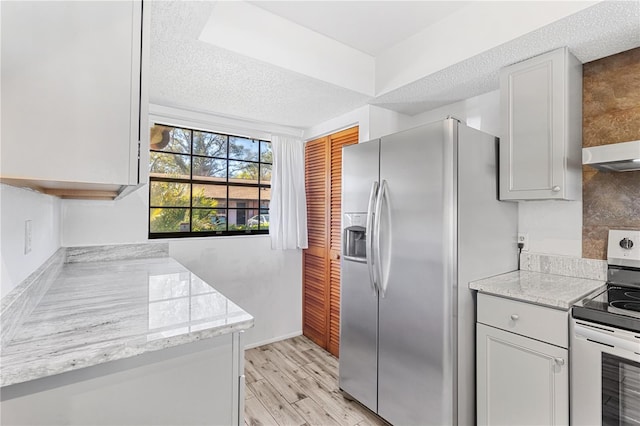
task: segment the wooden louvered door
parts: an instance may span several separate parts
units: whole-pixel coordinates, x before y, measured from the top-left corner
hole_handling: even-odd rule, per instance
[[[327,167],[329,160],[329,147],[324,137],[307,143],[305,147],[305,178],[307,209],[308,237],[308,249],[303,250],[303,334],[320,346],[326,349],[326,330],[327,326],[326,313],[326,279],[327,261],[326,257],[327,245],[326,237],[327,231],[327,210],[326,206],[328,190]]]
[[[305,149],[305,165],[309,248],[303,251],[303,334],[337,357],[339,353],[340,286],[341,202],[342,146],[358,143],[358,126],[331,135],[308,142]]]

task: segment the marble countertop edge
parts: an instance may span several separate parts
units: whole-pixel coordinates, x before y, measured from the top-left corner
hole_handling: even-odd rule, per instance
[[[0,387],[10,386],[162,350],[247,330],[254,326],[254,317],[238,306],[193,272],[156,247],[148,248],[142,245],[130,245],[116,248],[118,256],[123,255],[126,259],[101,259],[99,254],[111,251],[109,246],[95,248],[82,262],[62,264],[65,250],[60,250],[18,291],[2,317],[11,320],[2,324],[5,330],[9,325],[12,333],[4,333],[0,353]],[[159,257],[147,257],[148,252],[159,253]]]
[[[539,272],[525,271],[520,270],[470,282],[469,288],[485,294],[527,302],[563,310],[569,310],[571,306],[586,296],[595,292],[600,291],[606,287],[605,281],[551,274]]]
[[[248,314],[248,318],[242,319],[235,323],[214,328],[200,330],[184,334],[162,338],[138,344],[127,344],[95,348],[95,354],[88,356],[86,352],[88,348],[83,347],[80,353],[70,353],[62,359],[47,361],[46,367],[39,365],[35,367],[27,366],[16,371],[3,372],[0,378],[0,387],[9,386],[89,367],[113,361],[130,358],[147,353],[200,341],[235,332],[245,331],[253,327],[255,319]]]

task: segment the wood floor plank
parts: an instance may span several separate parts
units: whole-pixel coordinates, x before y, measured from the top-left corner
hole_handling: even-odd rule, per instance
[[[300,350],[288,340],[283,340],[272,344],[273,348],[288,358],[293,362],[299,365],[303,365],[313,361],[315,359],[307,356],[304,352]]]
[[[266,352],[272,351],[271,350],[269,345],[259,347],[255,348],[245,351],[245,364],[250,364],[257,367],[266,361],[265,351]]]
[[[260,366],[260,374],[290,403],[292,403],[307,397],[303,390],[299,385],[277,367],[270,362],[268,362]]]
[[[250,426],[280,426],[266,409],[258,398],[252,398],[245,401],[245,423]]]
[[[292,404],[306,421],[311,425],[326,426],[340,426],[340,424],[326,411],[311,398],[306,398]]]
[[[310,349],[303,351],[303,352],[306,357],[310,358],[312,362],[320,363],[325,364],[333,369],[337,372],[339,363],[338,364],[338,359],[320,347]]]
[[[246,383],[252,383],[256,381],[264,379],[258,370],[258,369],[261,364],[257,366],[252,362],[247,359],[245,354],[245,367],[244,371]]]
[[[349,401],[346,403],[364,417],[364,419],[361,423],[364,425],[377,426],[391,426],[391,425],[371,411],[356,402]]]
[[[290,377],[294,381],[299,380],[308,377],[309,373],[299,365],[298,365],[293,362],[288,358],[276,350],[271,350],[267,353],[268,352],[264,352],[266,360],[270,362],[278,368],[285,374]]]
[[[324,365],[320,364],[320,365],[315,362],[312,362],[301,367],[316,380],[322,383],[329,391],[339,390],[337,374],[333,373]]]
[[[343,426],[352,426],[364,420],[364,417],[355,409],[337,392],[332,392],[325,388],[323,384],[317,381],[314,378],[310,377],[300,381],[298,383],[305,393],[328,412]]]
[[[245,351],[246,400],[245,411],[246,415],[245,422],[248,426],[271,425],[286,426],[298,424],[302,421],[308,426],[320,426],[337,424],[343,426],[389,426],[386,422],[358,403],[344,398],[338,387],[338,378],[337,359],[305,337],[300,336]]]
[[[292,406],[267,380],[261,380],[248,385],[256,397],[262,402],[264,406],[278,424],[285,426],[298,426],[302,425],[306,422]]]
[[[252,398],[255,398],[255,396],[251,390],[248,386],[245,386],[245,401]]]
[[[303,351],[317,347],[318,348],[320,347],[316,345],[316,344],[306,337],[302,335],[300,335],[287,340],[291,343],[291,344],[298,348],[298,350]]]

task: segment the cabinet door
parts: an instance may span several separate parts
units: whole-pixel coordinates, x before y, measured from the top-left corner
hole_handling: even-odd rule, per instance
[[[581,66],[579,71],[573,66],[574,62],[566,49],[559,49],[502,69],[500,74],[502,133],[500,144],[500,198],[506,200],[547,199],[580,199],[580,194],[575,189],[576,179],[569,174],[580,174],[580,160],[581,132],[573,129],[582,125],[574,119],[575,112],[581,112],[581,94],[572,90],[569,98],[570,84],[573,88],[575,78],[581,80]]]
[[[140,117],[140,76],[142,7],[140,1],[105,1],[69,2],[2,2],[2,177],[52,181],[77,182],[126,185],[138,183],[138,148]]]
[[[477,425],[567,425],[569,421],[568,369],[568,351],[565,349],[477,323]]]

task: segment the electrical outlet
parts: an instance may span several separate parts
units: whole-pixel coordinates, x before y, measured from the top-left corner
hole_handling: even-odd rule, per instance
[[[25,223],[25,240],[24,253],[27,254],[31,252],[32,246],[32,220],[26,220]]]
[[[522,244],[523,246],[522,250],[524,251],[528,251],[529,246],[528,233],[518,233],[517,240],[518,244]]]

